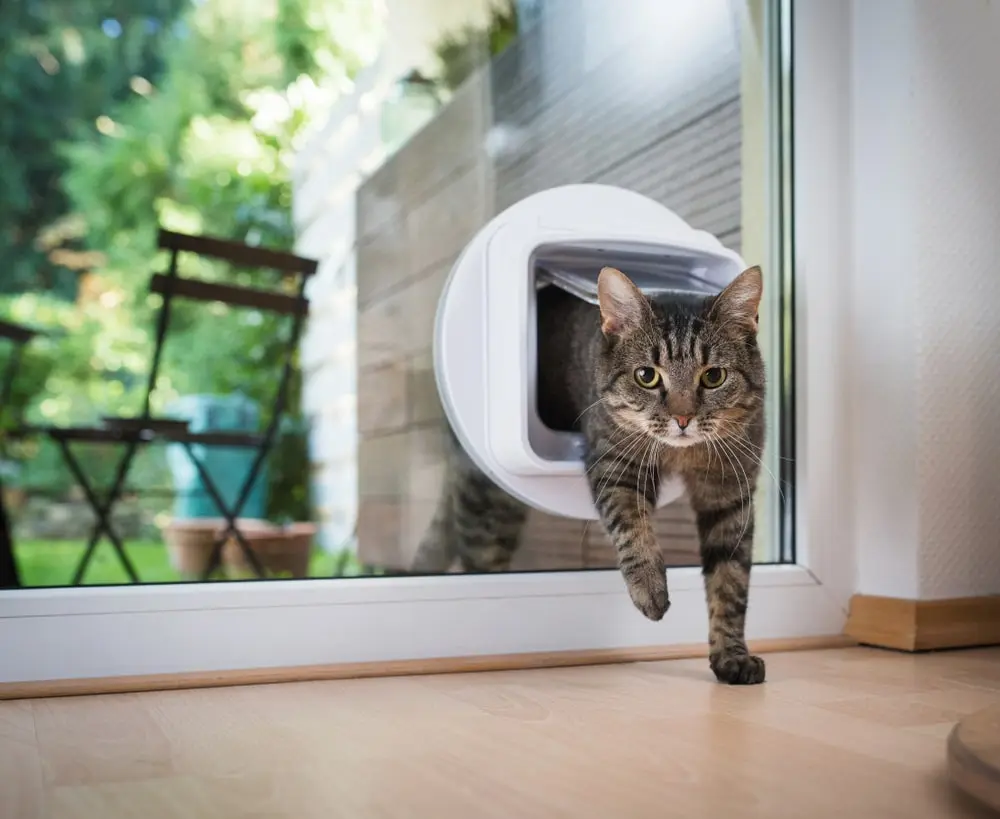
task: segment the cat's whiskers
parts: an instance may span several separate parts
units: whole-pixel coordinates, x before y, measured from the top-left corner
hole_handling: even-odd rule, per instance
[[[587,407],[579,413],[579,415],[574,419],[573,423],[574,425],[579,422],[583,415],[592,409],[599,404],[607,400],[607,396],[601,396]]]
[[[635,489],[636,487],[636,508],[637,514],[641,515],[642,509],[640,497],[641,493],[641,489],[643,482],[643,471],[646,458],[652,445],[652,441],[647,439],[644,449],[642,450],[636,474]]]
[[[609,468],[608,472],[599,488],[595,491],[595,497],[600,497],[604,490],[610,483],[614,479],[624,473],[625,468],[633,463],[633,455],[640,451],[640,448],[645,440],[645,436],[640,429],[638,432],[638,439],[633,441],[625,451],[621,452]],[[616,475],[616,467],[619,473]]]
[[[743,489],[743,484],[740,478],[740,474],[737,470],[737,464],[726,447],[721,437],[715,435],[712,440],[718,447],[718,451],[720,455],[725,457],[733,471],[739,487],[741,504],[741,517],[745,516],[745,500],[746,494]],[[739,547],[739,543],[742,538],[742,534],[730,556],[731,557]]]
[[[659,444],[655,438],[650,438],[647,450],[641,463],[636,488],[637,511],[641,516],[642,510],[640,496],[646,485],[650,480],[655,458],[659,453]],[[645,478],[643,478],[643,465],[645,465]],[[656,487],[653,486],[655,496]]]
[[[771,478],[777,482],[777,479],[763,460],[761,450],[755,449],[752,442],[738,434],[728,436],[728,440],[732,445],[736,446],[757,464],[767,472]]]
[[[740,430],[736,429],[732,435],[726,436],[729,443],[739,448],[742,453],[753,460],[758,466],[765,470],[773,482],[783,502],[786,500],[780,482],[774,474],[764,462],[761,453],[755,450],[754,446],[750,440],[739,436],[745,435]]]
[[[717,451],[720,455],[725,457],[735,476],[739,484],[739,474],[735,463],[730,455],[723,446],[723,442],[721,436],[716,435],[712,438],[717,447]],[[741,497],[742,495],[742,483],[740,483]]]
[[[599,498],[611,482],[617,479],[619,475],[624,474],[625,469],[632,463],[631,455],[637,453],[642,445],[642,438],[630,444],[628,452],[621,453],[609,467],[599,487],[595,492],[595,497]]]
[[[651,466],[652,471],[650,477],[653,484],[652,489],[658,500],[659,494],[659,486],[662,476],[661,466],[662,462],[663,446],[658,440],[655,444],[655,448],[654,457]]]
[[[653,510],[655,511],[656,503],[658,499],[658,489],[655,484],[654,471],[658,474],[656,467],[657,460],[659,453],[659,443],[654,439],[652,439],[646,469],[645,477],[642,482],[642,487],[644,491],[648,485],[651,490],[651,494],[653,498]]]
[[[720,461],[720,470],[723,470],[723,466],[721,458],[717,451],[717,446],[711,433],[707,433],[705,440],[709,455],[706,465],[703,480],[707,482],[709,479],[709,475],[714,457],[718,456]]]
[[[736,452],[732,450],[728,442],[721,437],[717,439],[724,452],[731,453],[736,465],[742,473],[743,477],[746,482],[746,493],[743,492],[743,485],[740,483],[741,495],[741,515],[744,519],[743,526],[730,555],[730,560],[734,556],[742,544],[743,539],[750,521],[750,517],[753,512],[754,499],[751,490],[751,482]],[[749,515],[745,508],[745,499],[750,504]],[[739,475],[737,475],[737,480],[739,484]]]
[[[630,466],[634,466],[635,461],[634,456],[641,451],[645,439],[641,438],[636,442],[633,442],[627,453],[623,453],[614,463],[605,476],[603,481],[594,495],[599,498],[612,481],[616,481],[624,474],[626,469]]]
[[[602,443],[606,444],[605,454],[600,455],[591,468],[601,463],[607,452],[622,447],[635,438],[642,430],[635,430],[628,432],[622,432],[618,429],[613,429]],[[616,437],[621,432],[621,437]]]
[[[621,456],[622,448],[628,445],[630,446],[635,440],[643,435],[642,430],[636,430],[627,435],[624,439],[619,441],[609,440],[609,448],[613,448],[617,453],[615,462],[617,463],[617,458]],[[591,466],[585,470],[585,476],[598,466],[603,464],[605,460],[605,456],[599,456]]]

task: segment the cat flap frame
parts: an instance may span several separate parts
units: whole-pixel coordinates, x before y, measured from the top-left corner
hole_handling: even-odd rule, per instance
[[[707,232],[695,230],[665,206],[639,194],[607,185],[560,186],[531,196],[506,209],[478,232],[456,261],[439,299],[434,342],[434,374],[445,413],[459,440],[473,461],[505,491],[544,512],[580,519],[596,519],[581,457],[581,435],[547,428],[540,420],[536,407],[537,354],[535,296],[540,287],[558,286],[588,301],[596,301],[596,278],[603,265],[621,268],[648,294],[676,291],[718,293],[744,269],[743,260]],[[661,489],[660,506],[675,500],[683,491],[679,484],[668,480]]]

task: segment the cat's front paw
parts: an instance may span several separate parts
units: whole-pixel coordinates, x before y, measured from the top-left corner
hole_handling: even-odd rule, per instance
[[[665,573],[665,568],[662,563],[644,563],[632,568],[626,575],[626,582],[630,596],[635,606],[649,619],[655,621],[661,620],[670,607],[670,603]]]
[[[710,665],[717,679],[721,682],[733,685],[753,685],[763,683],[765,679],[766,668],[764,660],[760,657],[744,653],[717,654],[710,657]]]

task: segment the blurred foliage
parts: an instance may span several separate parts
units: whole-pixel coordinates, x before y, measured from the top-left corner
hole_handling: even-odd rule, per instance
[[[53,256],[37,243],[40,231],[68,211],[68,203],[60,182],[67,164],[56,147],[62,142],[96,130],[99,117],[132,94],[133,77],[155,80],[163,66],[160,54],[184,0],[3,0],[0,9],[0,159],[0,293],[42,289],[70,299],[75,291],[77,277],[72,253]],[[75,242],[62,250],[73,251]]]
[[[499,54],[517,37],[518,27],[517,10],[512,0],[499,0],[491,9],[489,21],[485,28],[468,25],[443,37],[434,49],[440,62],[439,83],[449,91],[454,91],[477,70],[493,57]]]
[[[104,90],[95,126],[79,116],[71,134],[53,135],[52,173],[62,186],[42,221],[22,229],[33,244],[63,250],[69,244],[88,262],[75,305],[60,305],[53,296],[27,293],[0,304],[0,311],[23,323],[62,328],[61,335],[37,343],[36,360],[26,362],[19,400],[33,421],[88,424],[102,415],[134,414],[141,410],[153,342],[152,331],[159,298],[147,293],[149,273],[166,267],[167,259],[155,249],[159,226],[187,233],[203,233],[284,250],[293,247],[291,166],[296,150],[356,70],[372,55],[379,22],[374,4],[342,0],[176,0],[105,0],[103,7],[116,6],[122,42],[133,29],[147,31],[146,15],[181,10],[173,23],[155,28],[160,38],[134,48],[152,65],[137,82],[135,61],[112,76],[90,75],[92,85],[124,83],[125,92]],[[270,410],[287,349],[288,320],[254,311],[175,300],[152,410],[159,413],[178,395],[244,393]],[[290,391],[290,413],[272,463],[271,518],[308,518],[308,462],[298,376]],[[262,272],[243,271],[181,255],[181,274],[267,288],[289,288],[293,284]],[[108,38],[99,15],[78,23],[84,44]],[[22,163],[36,148],[19,142],[13,154]],[[45,6],[44,0],[15,0],[22,9]]]

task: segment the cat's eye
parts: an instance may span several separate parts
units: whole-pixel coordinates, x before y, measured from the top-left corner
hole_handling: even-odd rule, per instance
[[[715,389],[721,386],[726,380],[727,376],[727,372],[724,368],[718,367],[713,367],[705,370],[702,374],[700,378],[701,385],[708,389]]]
[[[645,389],[652,389],[658,386],[661,381],[661,375],[655,368],[647,366],[637,368],[634,372],[634,377],[637,384]]]

